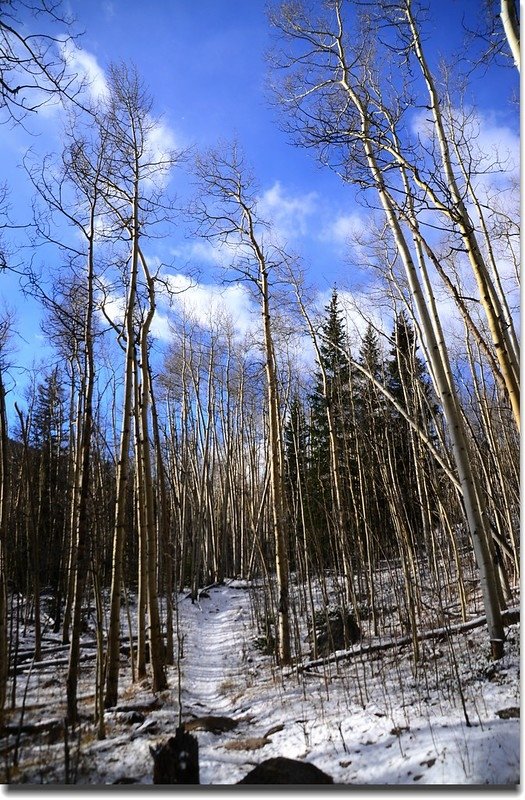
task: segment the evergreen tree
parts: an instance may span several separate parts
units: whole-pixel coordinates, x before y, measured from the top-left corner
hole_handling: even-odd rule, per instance
[[[349,362],[346,354],[348,349],[342,312],[336,288],[334,287],[330,302],[325,308],[326,318],[322,326],[322,340],[320,348],[322,364],[326,377],[326,389],[321,370],[317,371],[313,393],[311,399],[311,442],[312,460],[317,469],[320,480],[324,483],[329,475],[329,430],[326,410],[329,405],[332,412],[338,444],[343,444],[349,420],[350,370]]]
[[[392,346],[388,363],[388,388],[399,404],[420,427],[428,434],[432,434],[433,425],[430,380],[424,363],[417,353],[418,349],[415,331],[404,311],[396,316],[392,338]],[[417,491],[414,435],[406,420],[394,409],[391,412],[390,433],[395,460],[397,480],[404,503],[408,521],[416,539],[422,527],[420,502]]]
[[[304,482],[306,477],[308,458],[308,434],[305,414],[303,404],[297,392],[292,398],[288,417],[284,429],[285,467],[285,474],[290,507],[294,507],[297,501],[300,481]]]
[[[38,533],[38,538],[40,545],[40,577],[43,584],[52,587],[58,593],[68,498],[67,473],[67,431],[65,421],[67,417],[64,390],[58,369],[53,369],[37,387],[31,430],[31,441],[38,459],[38,473],[35,484],[38,489],[36,509]]]
[[[369,378],[356,370],[352,380],[353,384],[353,394],[357,417],[360,422],[361,429],[370,428],[374,419],[377,423],[379,416],[383,417],[387,412],[383,395]],[[382,383],[385,369],[377,333],[373,326],[369,323],[363,337],[359,354],[359,363],[363,365],[374,379]]]
[[[380,541],[382,554],[388,550],[392,540],[392,524],[385,496],[383,480],[381,476],[381,463],[384,459],[384,452],[387,433],[391,425],[391,406],[370,378],[356,370],[353,379],[353,399],[356,424],[356,446],[359,462],[359,480],[366,483],[356,489],[361,499],[363,527],[370,558],[370,534]],[[385,364],[377,333],[373,326],[369,323],[363,337],[359,353],[359,363],[363,365],[375,380],[384,383],[385,377]]]
[[[54,368],[37,387],[31,432],[32,444],[39,449],[46,449],[50,455],[56,456],[63,448],[68,440],[65,431],[65,422],[66,414],[64,404],[64,390],[58,369]]]
[[[334,438],[337,449],[338,477],[343,488],[342,497],[347,505],[350,499],[349,484],[349,465],[351,460],[348,451],[351,427],[351,388],[350,383],[351,371],[347,355],[348,345],[343,316],[335,286],[329,304],[325,307],[326,317],[321,329],[322,339],[320,349],[321,363],[315,378],[314,390],[311,396],[309,492],[312,499],[312,515],[314,527],[318,532],[322,549],[325,553],[333,505],[333,470],[331,458],[328,411],[332,421]]]
[[[422,410],[420,401],[422,396],[428,397],[430,382],[424,363],[417,354],[418,347],[414,330],[405,312],[400,312],[396,317],[392,339],[393,346],[390,352],[391,357],[388,364],[389,379],[388,384],[389,390],[400,404],[414,417],[421,417]]]

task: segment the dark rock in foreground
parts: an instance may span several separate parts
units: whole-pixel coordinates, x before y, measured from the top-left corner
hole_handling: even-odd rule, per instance
[[[258,765],[241,780],[238,784],[252,784],[256,785],[271,784],[333,784],[332,778],[314,765],[307,762],[303,762],[283,757],[275,757],[267,760]]]

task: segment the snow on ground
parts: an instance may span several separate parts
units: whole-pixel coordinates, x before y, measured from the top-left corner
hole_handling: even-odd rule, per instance
[[[371,785],[476,785],[509,786],[519,782],[520,746],[519,699],[519,625],[509,626],[505,657],[497,663],[491,661],[484,627],[447,640],[425,642],[423,663],[414,677],[410,648],[395,648],[298,673],[294,669],[281,670],[253,645],[257,635],[251,604],[251,593],[243,582],[231,582],[208,589],[208,596],[193,604],[183,594],[179,595],[179,633],[183,652],[181,693],[183,721],[208,715],[226,716],[238,722],[234,729],[218,734],[198,729],[201,784],[234,784],[260,761],[278,755],[307,760],[331,775],[336,783],[365,787]],[[152,783],[151,747],[174,735],[179,719],[179,693],[176,666],[169,669],[170,689],[154,697],[147,682],[131,685],[128,664],[123,666],[118,710],[107,712],[107,739],[98,742],[88,721],[93,712],[94,662],[86,661],[82,673],[82,712],[85,719],[79,743],[71,732],[69,744],[69,773],[79,784],[102,785],[125,779],[144,784]],[[65,751],[63,736],[50,735],[22,738],[18,768],[12,767],[12,748],[2,755],[5,783],[64,783]],[[25,723],[64,716],[63,667],[53,666],[48,670],[18,676],[19,703],[27,684]],[[12,724],[20,720],[20,710],[13,713]]]

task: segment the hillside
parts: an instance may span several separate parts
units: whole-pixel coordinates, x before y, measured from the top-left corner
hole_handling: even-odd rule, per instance
[[[306,657],[301,668],[280,669],[254,645],[256,633],[252,603],[253,592],[245,582],[231,580],[211,588],[193,605],[185,594],[178,595],[182,720],[188,722],[199,742],[201,784],[232,784],[240,780],[254,765],[277,754],[311,762],[333,777],[335,783],[358,785],[511,785],[519,782],[519,624],[507,627],[506,656],[496,663],[490,660],[485,628],[478,627],[459,635],[424,641],[421,661],[414,673],[410,648],[402,645],[365,654],[365,642],[354,646],[354,654],[335,663],[327,661],[310,668]],[[172,737],[179,722],[179,689],[176,665],[169,670],[170,689],[154,696],[146,683],[130,685],[130,660],[122,661],[122,680],[118,706],[106,714],[106,740],[96,741],[92,724],[94,676],[93,640],[89,633],[84,637],[80,708],[83,721],[77,732],[69,729],[64,746],[64,668],[53,645],[56,637],[46,632],[43,664],[27,665],[17,677],[18,706],[25,694],[25,714],[18,709],[9,719],[12,733],[2,746],[3,783],[64,783],[66,769],[71,783],[98,785],[128,782],[152,784],[151,747]],[[220,733],[207,730],[210,716],[226,718]],[[20,648],[31,645],[29,628]],[[18,724],[29,726],[16,740]],[[18,768],[12,765],[18,743]]]

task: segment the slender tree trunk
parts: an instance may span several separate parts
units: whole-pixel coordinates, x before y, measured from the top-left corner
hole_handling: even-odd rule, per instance
[[[412,37],[412,42],[427,88],[437,136],[443,169],[451,195],[453,208],[448,212],[458,226],[479,290],[481,304],[485,311],[496,354],[518,428],[520,424],[520,407],[519,366],[514,355],[513,343],[504,324],[505,314],[491,280],[488,269],[480,249],[474,227],[471,221],[455,176],[448,138],[444,127],[441,103],[432,74],[428,66],[422,47],[420,34],[417,28],[411,6],[411,0],[405,0],[405,13]]]
[[[8,608],[7,585],[7,553],[6,528],[8,460],[7,448],[8,444],[8,433],[2,370],[0,368],[0,726],[3,722],[4,712],[7,696],[7,688],[9,661],[8,634]]]
[[[78,485],[75,478],[75,487],[79,487],[78,502],[73,498],[73,505],[75,525],[71,533],[76,543],[72,547],[72,567],[74,571],[74,593],[70,650],[66,682],[67,692],[67,716],[70,723],[75,724],[78,718],[77,709],[77,691],[79,671],[80,643],[82,616],[82,608],[89,565],[90,518],[89,505],[92,478],[91,471],[91,456],[93,421],[93,398],[95,379],[93,344],[94,282],[94,260],[95,202],[92,207],[88,256],[87,285],[87,304],[84,331],[84,341],[85,357],[83,381],[83,409],[82,422],[78,421],[81,430],[80,445],[78,456],[80,460]]]
[[[143,459],[140,417],[140,384],[137,360],[135,366],[134,397],[134,435],[135,473],[134,477],[135,491],[135,527],[138,543],[138,586],[137,609],[137,680],[141,680],[147,675],[146,658],[147,639],[146,632],[146,617],[148,598],[148,551],[146,511],[146,500],[144,494]]]
[[[151,398],[152,424],[155,452],[158,500],[157,527],[157,534],[159,543],[161,567],[162,572],[161,577],[166,599],[166,630],[165,663],[169,665],[174,665],[174,624],[173,609],[174,571],[173,554],[174,550],[170,535],[169,514],[165,468],[162,451],[157,406],[154,393],[152,391]],[[149,368],[148,373],[149,384],[152,385],[151,368]]]
[[[121,594],[123,546],[126,528],[126,507],[129,470],[129,454],[133,405],[134,368],[135,362],[135,336],[133,315],[135,310],[137,285],[139,220],[138,180],[136,177],[132,206],[131,254],[129,284],[125,316],[125,326],[126,340],[122,419],[120,442],[116,478],[116,506],[113,545],[111,588],[106,663],[106,688],[104,704],[106,708],[114,706],[118,699]]]
[[[276,569],[278,589],[278,656],[280,664],[288,664],[291,660],[289,609],[289,567],[288,544],[284,516],[283,485],[283,463],[276,366],[271,327],[268,278],[265,266],[261,258],[260,265],[261,293],[267,382],[269,426],[270,468],[270,480],[272,492],[272,504],[271,513],[276,552]]]
[[[365,156],[398,251],[404,265],[408,282],[420,319],[436,389],[441,400],[447,421],[460,482],[468,525],[478,565],[490,638],[494,657],[499,658],[503,651],[504,633],[489,535],[487,533],[481,499],[472,469],[468,447],[451,373],[442,336],[438,339],[435,333],[440,324],[436,315],[432,318],[423,293],[417,270],[385,182],[383,173],[377,162],[374,150],[374,140],[370,132],[370,120],[362,101],[350,85],[341,34],[338,38],[340,62],[344,69],[340,83],[361,118],[361,133]],[[339,5],[336,7],[340,32],[343,31]],[[427,282],[427,292],[432,290]]]

